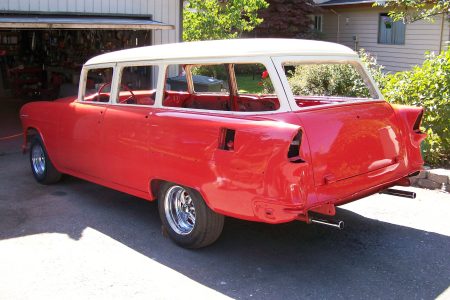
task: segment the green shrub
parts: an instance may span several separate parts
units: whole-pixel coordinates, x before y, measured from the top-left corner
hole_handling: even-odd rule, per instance
[[[371,55],[363,49],[361,48],[358,52],[359,58],[360,56],[361,61],[367,70],[371,75],[376,82],[377,82],[379,88],[381,89],[384,87],[386,79],[386,75],[383,71],[384,67],[378,64],[376,58]]]
[[[314,95],[335,96],[358,97],[370,97],[370,92],[360,75],[355,68],[355,67],[349,64],[314,64],[310,65],[288,66],[285,68],[287,77],[293,92],[296,95]],[[382,71],[383,67],[377,64],[376,59],[362,49],[358,52],[362,62],[378,83],[382,85],[384,81],[385,76]]]
[[[294,95],[313,95],[334,96],[357,97],[370,97],[370,93],[364,82],[353,66],[348,64],[314,64],[310,65],[296,65],[294,70],[288,70],[287,75],[292,91]]]
[[[426,53],[426,59],[422,66],[415,66],[409,71],[405,71],[387,75],[383,83],[384,86],[382,91],[387,100],[394,103],[425,107],[425,111],[422,125],[428,136],[423,145],[423,153],[425,161],[431,165],[448,165],[450,157],[450,49],[438,55],[430,53]]]

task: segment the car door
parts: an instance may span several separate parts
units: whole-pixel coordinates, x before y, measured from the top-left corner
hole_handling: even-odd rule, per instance
[[[148,65],[134,65],[130,66],[126,65],[120,68],[118,90],[104,117],[102,126],[103,150],[102,156],[104,177],[108,181],[141,191],[148,192],[151,163],[150,147],[151,121],[154,109],[158,71],[158,66]]]
[[[118,184],[142,191],[148,191],[148,185],[149,171],[151,167],[149,148],[149,137],[150,125],[149,120],[152,114],[152,109],[144,107],[134,107],[118,105],[112,105],[107,111],[103,123],[103,139],[104,151],[101,158],[103,165],[104,178],[109,181]]]
[[[60,155],[61,165],[65,168],[74,172],[93,177],[102,177],[103,173],[102,168],[103,136],[102,131],[104,116],[107,110],[109,102],[112,79],[113,67],[105,68],[93,68],[85,71],[82,82],[84,77],[85,87],[81,95],[78,100],[70,104],[64,114],[64,118],[61,119],[59,129]]]

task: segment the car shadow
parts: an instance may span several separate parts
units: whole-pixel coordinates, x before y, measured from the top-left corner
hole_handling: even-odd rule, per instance
[[[178,247],[162,233],[156,203],[143,200],[68,176],[59,185],[43,186],[35,183],[23,158],[14,156],[11,160],[0,160],[3,165],[18,164],[12,173],[0,172],[0,177],[9,188],[0,190],[0,240],[42,233],[63,233],[75,240],[79,239],[86,228],[92,228],[160,263],[177,271],[202,284],[233,298],[283,299],[304,298],[391,298],[426,299],[435,298],[450,286],[450,237],[438,234],[370,219],[345,209],[338,209],[338,214],[347,224],[343,231],[317,225],[308,225],[298,222],[276,225],[249,222],[227,218],[222,236],[213,246],[197,250],[189,250]]]

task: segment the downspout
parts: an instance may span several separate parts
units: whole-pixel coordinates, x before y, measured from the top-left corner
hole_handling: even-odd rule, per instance
[[[179,2],[180,7],[179,8],[179,23],[180,21],[179,30],[179,41],[177,42],[182,42],[183,40],[182,35],[183,37],[183,32],[184,28],[183,27],[183,18],[184,2],[185,1],[181,0]]]
[[[340,15],[333,9],[331,9],[329,10],[337,16],[337,43],[341,42],[340,41]]]
[[[446,14],[442,13],[442,18],[440,34],[439,52],[440,54],[442,50],[443,37],[444,31],[444,27],[445,15]]]

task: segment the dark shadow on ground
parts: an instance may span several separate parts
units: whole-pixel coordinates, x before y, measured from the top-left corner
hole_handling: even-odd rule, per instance
[[[274,299],[327,298],[382,298],[431,299],[436,297],[450,286],[450,237],[370,219],[340,208],[338,213],[346,222],[346,229],[341,231],[315,225],[308,225],[298,222],[280,225],[259,224],[228,218],[221,238],[213,246],[195,251],[179,248],[161,234],[161,227],[156,204],[149,202],[68,176],[59,184],[51,186],[38,185],[32,178],[26,158],[18,153],[0,157],[0,239],[6,239],[42,233],[64,233],[77,241],[87,227],[97,230],[156,261],[165,265],[208,287],[235,298]]]
[[[0,101],[1,108],[0,109],[0,156],[16,152],[20,150],[20,146],[22,142],[22,136],[17,136],[22,133],[21,125],[19,116],[19,112],[21,107],[25,102],[20,100],[12,99],[7,99],[1,98]]]

